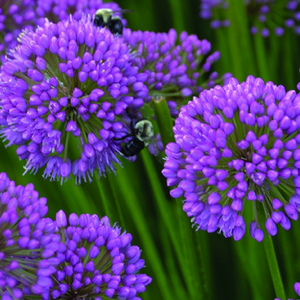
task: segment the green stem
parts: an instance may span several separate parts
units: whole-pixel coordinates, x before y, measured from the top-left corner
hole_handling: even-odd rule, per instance
[[[272,74],[272,78],[269,78],[276,84],[277,84],[281,83],[280,78],[280,74],[283,72],[280,72],[279,67],[280,64],[272,62],[280,62],[281,56],[281,50],[282,50],[280,46],[281,42],[283,45],[284,43],[283,39],[273,34],[270,37],[270,49],[272,49],[272,51],[268,51],[268,55],[270,63],[270,74]]]
[[[178,258],[181,256],[172,255],[174,247],[173,242],[170,240],[169,231],[165,230],[161,230],[159,231],[161,242],[162,240],[162,247],[164,254],[165,259],[165,263],[168,267],[168,272],[171,284],[174,289],[174,292],[178,299],[192,299],[185,288],[182,278],[179,273],[178,265],[177,260],[177,256]],[[165,227],[165,225],[164,221],[160,219],[161,220],[158,220],[160,223],[161,228]],[[187,269],[187,266],[185,266],[184,269]],[[190,270],[186,270],[187,273]],[[186,277],[183,278],[186,279]],[[177,243],[178,245],[178,240]]]
[[[125,220],[122,208],[121,209],[120,202],[121,200],[119,199],[117,194],[116,189],[114,186],[114,178],[113,178],[110,176],[108,176],[108,180],[110,187],[111,193],[112,191],[113,206],[117,209],[118,215],[118,223],[122,225],[122,227],[124,227],[126,223],[125,224]]]
[[[229,40],[231,53],[233,72],[233,76],[239,80],[244,80],[248,75],[257,73],[255,68],[256,64],[253,58],[248,24],[248,20],[245,5],[243,0],[229,0],[228,12],[228,16],[230,21],[229,32]]]
[[[270,271],[274,287],[276,293],[276,297],[277,297],[281,299],[286,299],[285,293],[281,276],[277,260],[272,238],[269,234],[265,234],[264,240],[264,245]]]
[[[206,237],[204,238],[200,236],[200,232],[198,231],[199,232],[194,232],[193,231],[192,236],[194,243],[194,247],[195,251],[196,261],[195,267],[197,267],[199,280],[196,279],[195,285],[196,291],[201,289],[202,295],[202,299],[208,299],[206,300],[212,299],[212,295],[209,291],[210,289],[209,282],[208,278],[209,272],[207,272],[208,269],[206,264],[204,258],[207,258],[205,247],[207,248],[208,247],[204,244],[207,244],[207,239]],[[189,228],[191,230],[190,225]]]
[[[159,131],[161,135],[161,140],[164,146],[165,146],[170,142],[174,142],[173,123],[172,118],[170,114],[170,111],[165,98],[160,96],[153,96],[151,102],[152,106],[154,110],[155,115]]]
[[[112,188],[111,179],[107,178],[101,178],[101,180],[96,179],[95,181],[96,181],[100,197],[99,201],[102,203],[105,213],[109,218],[112,224],[116,222],[120,223],[123,228],[125,224],[124,222],[124,218],[118,200],[120,201],[116,195],[116,192],[114,188]]]
[[[231,63],[230,58],[229,60],[231,50],[229,45],[227,36],[228,34],[228,28],[219,28],[215,30],[216,40],[216,49],[220,50],[221,55],[221,59],[216,63],[219,66],[218,71],[221,74],[228,72],[231,72]]]
[[[178,262],[185,279],[187,279],[186,284],[190,293],[192,293],[194,289],[192,283],[189,277],[191,273],[194,275],[190,268],[186,268],[187,264],[186,258],[190,256],[182,255],[182,251],[187,252],[182,248],[186,248],[186,246],[189,242],[186,235],[183,233],[181,224],[180,220],[178,223],[178,215],[180,219],[185,216],[183,212],[179,203],[171,203],[166,199],[165,195],[165,191],[163,190],[160,178],[157,175],[152,159],[147,151],[143,151],[141,154],[144,166],[150,182],[152,189],[154,198],[161,215],[161,217],[172,244],[174,250],[176,254]],[[174,214],[177,215],[175,219],[176,220],[174,223]],[[180,209],[180,213],[176,212]],[[179,239],[181,242],[177,243]]]
[[[173,20],[173,24],[177,32],[182,32],[180,31],[186,30],[185,22],[184,22],[186,18],[184,17],[186,14],[182,12],[186,11],[185,7],[186,5],[187,4],[179,0],[168,0],[169,3],[170,15],[171,16]]]
[[[147,151],[143,151],[140,155],[142,156],[144,166],[150,182],[154,200],[159,210],[165,227],[170,239],[173,248],[184,279],[183,283],[187,288],[189,293],[190,299],[209,299],[206,270],[203,258],[202,244],[205,242],[197,240],[198,232],[194,232],[189,219],[182,209],[182,204],[179,200],[168,202],[165,195],[166,193],[163,189],[160,179],[155,171],[155,167],[153,163],[153,159]]]
[[[284,85],[287,90],[291,89],[295,89],[298,80],[296,80],[294,74],[296,70],[296,76],[298,76],[298,66],[295,67],[295,61],[294,57],[299,54],[293,55],[293,51],[295,47],[297,47],[295,42],[293,41],[294,37],[293,34],[295,33],[288,32],[287,31],[283,37],[284,51],[282,57],[284,57],[284,63],[282,64],[283,70],[283,75],[280,79],[280,83]]]
[[[258,34],[257,34],[252,38],[254,38],[254,42],[256,58],[257,59],[258,71],[259,71],[258,75],[265,81],[273,80],[274,82],[274,78],[271,78],[269,73],[270,67],[269,69],[268,59],[266,55],[266,50],[264,46],[264,40],[262,36]]]
[[[207,299],[207,300],[211,298],[208,292],[208,288],[207,277],[205,268],[205,264],[203,260],[203,253],[201,245],[195,235],[200,233],[196,232],[195,231],[194,235],[192,231],[196,229],[191,228],[191,226],[188,218],[182,209],[181,205],[177,205],[176,216],[177,221],[179,224],[179,234],[181,242],[183,252],[183,256],[186,262],[186,268],[189,272],[186,278],[188,282],[192,285],[193,289],[190,293],[191,297],[190,299]]]
[[[118,191],[122,194],[124,199],[120,199],[126,203],[127,211],[132,213],[128,217],[130,218],[131,222],[137,230],[143,246],[150,262],[153,270],[155,270],[155,280],[158,288],[161,294],[162,299],[173,299],[173,291],[165,287],[168,286],[168,280],[167,275],[165,271],[163,263],[159,255],[158,250],[155,244],[154,237],[150,229],[150,223],[146,221],[151,219],[151,214],[147,215],[142,208],[142,203],[139,191],[135,186],[135,182],[138,182],[136,176],[137,175],[128,176],[128,170],[118,167],[117,170],[118,174],[115,178],[115,185],[118,186]]]

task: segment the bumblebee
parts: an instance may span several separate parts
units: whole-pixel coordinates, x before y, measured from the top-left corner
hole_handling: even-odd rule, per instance
[[[143,119],[138,120],[133,126],[133,119],[131,119],[131,132],[123,137],[115,140],[123,140],[129,137],[131,137],[131,139],[125,144],[121,146],[121,148],[120,152],[126,157],[131,157],[136,155],[142,150],[149,144],[150,140],[152,140],[154,135],[154,131],[152,123],[149,120]],[[132,117],[131,113],[129,116]]]
[[[123,29],[123,24],[121,18],[118,16],[113,16],[114,11],[110,9],[103,9],[105,8],[97,10],[94,16],[94,22],[95,26],[100,27],[105,27],[107,28],[112,32],[110,33],[122,35]]]

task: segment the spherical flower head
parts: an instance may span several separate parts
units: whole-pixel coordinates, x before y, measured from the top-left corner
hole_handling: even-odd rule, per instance
[[[167,179],[168,186],[178,186],[171,191],[171,195],[175,198],[184,196],[185,200],[183,208],[197,228],[211,232],[218,231],[223,233],[225,237],[233,236],[235,240],[241,239],[245,232],[246,225],[243,216],[243,210],[252,207],[253,215],[253,220],[250,225],[250,232],[252,237],[259,241],[263,240],[264,234],[258,219],[258,213],[264,217],[266,231],[272,236],[277,234],[277,223],[287,230],[291,227],[290,219],[297,220],[300,200],[300,162],[300,136],[299,132],[300,122],[300,95],[293,90],[286,92],[283,86],[277,86],[271,82],[264,83],[262,79],[249,76],[245,82],[239,84],[237,80],[232,78],[224,87],[218,86],[200,93],[199,98],[194,97],[181,111],[175,122],[174,131],[176,143],[167,144],[166,151],[167,158],[162,173]]]
[[[15,185],[14,181],[10,181],[5,173],[1,173],[0,176],[0,295],[6,295],[6,300],[23,299],[23,295],[41,295],[47,291],[52,284],[50,276],[55,271],[55,267],[60,261],[53,256],[59,245],[60,235],[54,234],[55,224],[52,220],[44,218],[48,210],[45,197],[39,198],[38,192],[34,190],[34,186],[31,183],[24,187]]]
[[[143,107],[143,99],[148,91],[143,79],[138,76],[138,69],[130,63],[131,56],[128,45],[124,43],[122,38],[114,35],[107,29],[94,26],[91,16],[84,16],[80,21],[74,20],[71,15],[70,20],[62,21],[56,24],[47,21],[44,26],[23,34],[20,38],[20,44],[8,55],[6,63],[2,65],[0,76],[0,120],[2,136],[8,141],[8,145],[19,145],[17,153],[21,159],[27,159],[26,171],[35,172],[45,166],[44,177],[52,179],[69,179],[71,172],[75,177],[77,183],[91,179],[94,171],[98,171],[99,177],[107,170],[114,170],[114,163],[120,163],[116,156],[119,152],[120,146],[119,138],[128,132],[128,125],[122,122],[127,107],[134,109]]]
[[[59,211],[56,216],[57,225],[57,229],[64,242],[60,247],[56,257],[60,260],[56,273],[52,275],[54,284],[51,290],[51,299],[103,299],[102,297],[121,299],[141,299],[136,297],[137,294],[145,291],[148,284],[151,283],[151,278],[145,274],[138,274],[139,270],[144,267],[144,260],[140,258],[141,250],[136,246],[131,245],[132,236],[128,233],[121,233],[121,229],[116,226],[111,226],[108,217],[100,218],[96,215],[83,214],[79,216],[73,213],[69,216],[68,221],[63,211]]]
[[[182,32],[178,39],[176,31],[172,29],[167,33],[162,33],[135,31],[129,29],[125,29],[123,35],[125,40],[129,45],[135,54],[132,60],[134,65],[138,67],[142,76],[146,77],[146,82],[149,89],[148,101],[154,96],[165,96],[168,101],[172,100],[178,102],[189,96],[198,94],[202,90],[208,87],[212,87],[217,83],[223,82],[223,79],[219,77],[217,73],[211,71],[211,67],[220,57],[220,52],[216,51],[210,54],[211,44],[206,40],[199,40],[196,35],[189,35],[185,32]],[[204,79],[206,74],[208,79]]]
[[[263,1],[257,0],[245,0],[246,11],[247,13],[250,31],[251,34],[259,34],[263,37],[268,37],[271,33],[281,37],[286,29],[292,28],[296,34],[300,35],[300,28],[299,24],[300,16],[300,8],[298,0],[279,1],[267,0]],[[211,24],[212,28],[226,27],[229,26],[229,22],[226,18],[226,9],[228,6],[228,0],[216,0],[216,1],[200,0],[200,17],[204,19],[212,19]],[[214,15],[218,15],[218,19],[214,19]]]

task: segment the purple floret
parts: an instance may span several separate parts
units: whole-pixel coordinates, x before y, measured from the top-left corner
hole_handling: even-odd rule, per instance
[[[108,217],[100,218],[96,215],[83,214],[79,216],[73,213],[69,216],[68,221],[64,212],[60,210],[56,216],[56,222],[58,230],[64,242],[60,247],[57,253],[57,257],[60,261],[53,276],[55,279],[48,298],[47,296],[42,299],[68,299],[76,297],[80,298],[97,299],[104,297],[120,299],[138,299],[137,294],[144,292],[147,285],[151,283],[152,279],[145,274],[139,274],[139,272],[144,266],[144,260],[140,258],[141,252],[138,246],[131,246],[132,237],[130,233],[122,232],[120,228],[116,226],[111,226]]]
[[[233,236],[235,240],[239,240],[244,235],[246,226],[243,216],[243,210],[251,204],[253,211],[253,220],[250,225],[250,232],[252,237],[259,241],[263,240],[263,232],[257,216],[257,209],[265,215],[265,225],[267,232],[271,235],[277,235],[277,223],[287,230],[291,227],[290,219],[297,220],[300,201],[300,134],[298,133],[300,125],[300,95],[292,90],[287,92],[282,85],[277,86],[271,82],[264,83],[262,79],[249,76],[246,81],[239,84],[236,79],[230,79],[228,84],[223,87],[217,86],[212,89],[201,92],[199,96],[182,108],[173,128],[176,142],[168,144],[166,148],[167,159],[162,173],[167,179],[167,186],[175,186],[171,192],[171,196],[175,198],[183,196],[185,200],[183,208],[197,228],[211,232],[218,231],[223,233],[225,237]]]

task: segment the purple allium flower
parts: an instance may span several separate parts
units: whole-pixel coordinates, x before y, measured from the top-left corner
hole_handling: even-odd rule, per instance
[[[111,226],[108,217],[100,218],[96,215],[83,214],[79,216],[72,212],[67,221],[64,211],[59,211],[56,216],[57,226],[59,233],[64,241],[57,253],[57,257],[60,261],[55,274],[53,274],[53,279],[54,285],[51,290],[50,297],[44,299],[103,299],[102,297],[122,299],[140,299],[137,294],[145,291],[147,285],[151,283],[152,279],[145,274],[138,274],[139,270],[144,267],[144,260],[140,258],[141,251],[138,246],[131,246],[132,235],[128,233],[121,233],[121,229],[116,226]]]
[[[223,79],[218,77],[217,72],[211,72],[211,65],[220,59],[220,52],[216,51],[210,54],[211,44],[206,40],[199,40],[196,35],[189,35],[185,32],[180,33],[179,40],[176,32],[173,28],[167,33],[162,33],[135,31],[126,28],[123,33],[124,38],[131,48],[135,55],[133,59],[133,65],[137,66],[145,77],[149,92],[148,100],[153,96],[164,96],[168,100],[178,101],[193,94],[197,94],[202,90],[208,87],[212,87],[217,83],[223,82]]]
[[[21,159],[26,159],[26,171],[36,172],[45,165],[44,178],[67,180],[71,173],[76,177],[76,182],[91,180],[91,176],[96,169],[100,177],[107,169],[115,171],[113,163],[120,163],[116,155],[120,148],[120,141],[115,140],[128,133],[128,126],[124,123],[122,114],[126,114],[126,108],[138,109],[143,106],[143,99],[149,91],[144,83],[146,79],[131,62],[130,50],[121,37],[116,37],[107,29],[94,26],[90,16],[85,16],[79,21],[71,19],[54,24],[47,21],[44,26],[37,28],[35,32],[24,33],[20,38],[20,45],[10,52],[5,63],[1,66],[0,81],[0,123],[2,127],[1,133],[9,145],[19,145],[17,153]]]
[[[0,298],[8,300],[19,299],[23,299],[23,295],[41,295],[52,286],[51,274],[55,272],[55,267],[60,261],[53,256],[58,248],[60,240],[60,235],[54,234],[55,224],[51,219],[43,218],[46,214],[48,210],[46,204],[47,200],[43,197],[39,198],[38,192],[34,190],[33,184],[29,184],[25,187],[21,186],[16,186],[14,181],[10,181],[5,173],[1,173],[0,176],[0,277]]]
[[[92,15],[99,9],[104,8],[108,8],[116,11],[120,11],[120,7],[115,2],[103,3],[102,0],[96,0],[92,1],[86,0],[70,1],[62,0],[34,1],[30,0],[10,1],[1,0],[0,3],[0,30],[1,34],[0,39],[0,53],[4,54],[7,48],[8,49],[14,48],[17,44],[17,38],[23,29],[33,29],[38,25],[43,26],[45,22],[45,18],[48,18],[50,21],[55,22],[68,19],[70,14],[73,14],[73,18],[79,20],[83,13]],[[121,14],[116,12],[116,16]],[[125,20],[121,20],[125,23]]]
[[[278,36],[282,36],[286,28],[293,28],[296,34],[300,35],[300,26],[299,22],[300,18],[300,6],[298,0],[279,1],[267,0],[262,1],[260,0],[244,0],[248,17],[250,32],[254,34],[260,33],[262,37],[268,37],[272,33]],[[221,19],[211,20],[211,27],[214,28],[225,27],[229,26],[229,22],[226,18],[226,10],[228,6],[228,1],[224,0],[216,0],[212,1],[208,0],[200,0],[200,17],[204,19],[213,19],[215,14]]]
[[[218,231],[223,233],[225,237],[233,236],[235,240],[241,239],[247,227],[243,217],[243,210],[252,207],[253,213],[253,220],[250,224],[250,232],[252,237],[259,241],[263,240],[264,234],[258,219],[258,212],[265,216],[265,228],[270,235],[277,235],[277,223],[287,230],[291,227],[290,219],[297,220],[300,203],[300,95],[293,90],[286,92],[283,86],[277,86],[270,82],[264,83],[262,79],[249,76],[246,81],[240,84],[233,78],[229,80],[229,84],[223,87],[217,86],[212,89],[201,92],[199,96],[182,108],[173,128],[176,142],[168,144],[166,148],[167,159],[162,172],[167,179],[167,186],[177,186],[171,192],[171,196],[175,198],[184,196],[185,200],[183,209],[198,228],[210,232]]]

